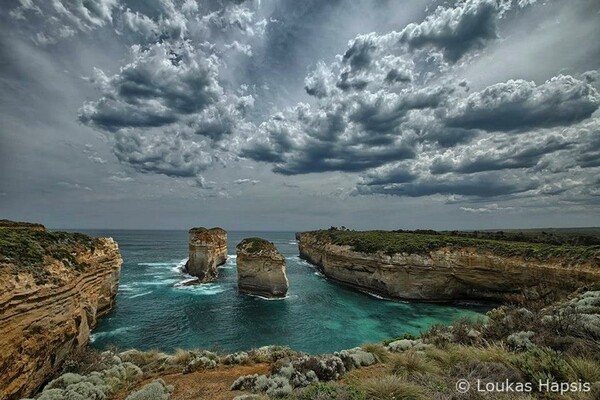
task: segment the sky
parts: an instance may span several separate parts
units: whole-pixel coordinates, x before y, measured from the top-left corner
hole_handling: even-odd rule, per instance
[[[356,229],[494,229],[546,227],[600,226],[600,3],[596,0],[460,0],[456,1],[382,0],[6,0],[0,8],[0,218],[40,222],[52,228],[97,229],[187,229],[193,226],[216,226],[240,230],[302,230],[344,225]]]

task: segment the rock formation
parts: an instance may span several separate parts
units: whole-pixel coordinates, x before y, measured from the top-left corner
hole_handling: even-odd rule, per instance
[[[32,394],[57,371],[68,356],[82,348],[88,343],[90,331],[96,324],[98,318],[109,312],[114,305],[117,291],[122,261],[117,244],[110,238],[92,238],[81,234],[46,231],[41,225],[30,225],[31,229],[25,224],[10,226],[5,223],[0,229],[0,399],[17,399]]]
[[[209,229],[203,227],[191,228],[189,234],[189,259],[186,264],[185,268],[190,275],[198,277],[200,283],[204,283],[212,281],[217,278],[217,267],[225,263],[227,259],[227,232],[221,228],[216,227]]]
[[[286,267],[285,258],[276,248],[272,242],[259,238],[248,238],[237,244],[237,261],[238,287],[240,292],[272,298],[285,297],[288,290],[288,281],[286,273]]]
[[[296,233],[301,258],[319,267],[326,277],[344,284],[389,298],[429,301],[449,301],[465,299],[490,300],[495,301],[530,300],[565,295],[584,285],[600,282],[600,270],[594,257],[570,265],[560,256],[541,259],[519,255],[499,254],[488,248],[475,245],[466,247],[441,245],[425,251],[411,251],[389,254],[383,251],[363,252],[354,250],[353,246],[334,239],[324,231]],[[423,243],[428,246],[432,244],[423,236]]]

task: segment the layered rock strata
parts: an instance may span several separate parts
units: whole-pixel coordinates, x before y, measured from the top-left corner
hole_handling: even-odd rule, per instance
[[[256,295],[271,298],[285,297],[287,293],[289,285],[286,273],[286,266],[285,257],[278,251],[273,243],[260,238],[248,238],[237,244],[237,262],[238,288],[241,293]]]
[[[600,282],[600,269],[598,265],[600,259],[597,255],[574,263],[558,256],[541,259],[519,255],[501,255],[489,249],[473,246],[461,247],[456,245],[448,246],[443,245],[424,252],[402,252],[390,254],[383,251],[364,252],[356,251],[352,245],[339,243],[320,231],[296,233],[301,258],[319,267],[325,276],[335,281],[388,298],[441,302],[470,299],[499,301],[530,300],[561,297],[583,286]],[[548,248],[549,253],[554,249]]]
[[[191,228],[189,234],[189,258],[185,267],[187,272],[191,275],[197,277],[200,283],[206,283],[214,280],[218,277],[217,267],[225,263],[227,259],[227,232],[221,228],[216,227],[209,229],[203,227]]]
[[[39,225],[33,225],[31,230],[26,226],[0,227],[0,399],[15,399],[31,395],[59,369],[65,360],[88,343],[90,333],[99,318],[110,311],[115,303],[122,261],[117,244],[110,238],[93,238],[80,234],[49,232]]]

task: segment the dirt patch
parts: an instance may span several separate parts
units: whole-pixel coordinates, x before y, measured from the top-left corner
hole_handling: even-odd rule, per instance
[[[225,366],[212,370],[202,370],[187,374],[180,373],[167,375],[157,375],[146,379],[138,384],[135,388],[124,391],[116,395],[114,400],[124,400],[128,394],[140,388],[155,379],[161,378],[169,385],[173,385],[175,389],[170,400],[230,400],[239,395],[246,392],[229,390],[233,382],[241,376],[252,374],[268,374],[270,370],[270,364],[256,364],[247,366],[238,365],[234,366]]]

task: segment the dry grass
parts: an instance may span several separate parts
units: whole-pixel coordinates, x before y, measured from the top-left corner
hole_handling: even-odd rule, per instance
[[[380,377],[370,378],[359,383],[359,389],[365,392],[367,400],[427,400],[428,398],[422,388],[419,386],[409,382],[398,376],[394,375],[386,375]]]
[[[583,381],[592,383],[600,381],[600,364],[596,361],[590,359],[579,357],[573,357],[566,360],[578,378],[583,380]]]
[[[393,374],[406,377],[421,374],[438,374],[440,370],[439,366],[433,361],[429,360],[426,356],[413,351],[406,351],[406,352],[393,356],[390,360],[389,364]]]

